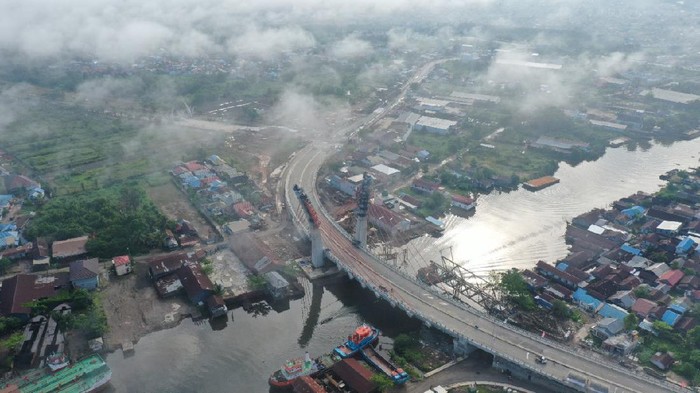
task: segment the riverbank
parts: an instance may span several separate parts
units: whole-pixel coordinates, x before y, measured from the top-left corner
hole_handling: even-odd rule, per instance
[[[104,308],[108,323],[109,329],[103,338],[106,350],[111,352],[122,348],[122,346],[130,344],[134,345],[144,336],[149,333],[177,326],[184,319],[192,315],[196,310],[186,299],[178,297],[167,299],[160,299],[148,277],[146,264],[136,263],[131,274],[124,276],[109,275],[109,281],[103,292]]]

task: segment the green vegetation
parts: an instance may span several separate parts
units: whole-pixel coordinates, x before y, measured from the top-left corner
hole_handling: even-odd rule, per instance
[[[522,310],[530,311],[536,308],[535,302],[530,292],[529,292],[527,284],[519,271],[512,269],[501,274],[499,285],[508,300]]]
[[[252,275],[248,276],[248,287],[254,290],[258,290],[263,289],[267,286],[267,281],[264,276],[257,274]]]
[[[140,254],[159,246],[162,242],[166,219],[146,196],[142,188],[131,185],[71,197],[65,196],[52,199],[41,207],[25,233],[28,238],[46,237],[52,240],[61,240],[87,234],[92,235],[86,247],[91,255],[106,258],[127,253]]]
[[[552,312],[555,317],[562,319],[567,319],[571,318],[573,313],[565,301],[557,299],[553,303]]]
[[[418,365],[424,360],[424,356],[421,350],[421,345],[417,338],[413,335],[401,334],[394,339],[394,352],[411,363]]]
[[[624,318],[624,322],[625,330],[630,331],[635,330],[637,327],[639,323],[639,319],[638,318],[635,314],[631,313],[630,313]]]
[[[22,331],[18,331],[1,340],[0,341],[0,347],[7,350],[14,351],[24,340],[24,335]]]
[[[654,330],[658,333],[658,337],[651,334],[644,335],[642,348],[638,354],[640,361],[644,364],[649,364],[649,361],[656,352],[672,352],[676,362],[672,370],[685,378],[692,384],[696,384],[700,383],[700,327],[696,327],[692,329],[684,336],[675,332],[667,323],[660,321],[656,321],[653,325]]]
[[[377,391],[382,392],[386,392],[394,386],[393,382],[386,375],[379,373],[374,373],[371,378],[371,381],[377,386]]]

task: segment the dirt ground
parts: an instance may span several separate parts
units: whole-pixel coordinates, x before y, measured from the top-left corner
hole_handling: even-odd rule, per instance
[[[108,351],[119,349],[123,343],[135,343],[144,335],[151,332],[176,326],[180,321],[194,311],[187,301],[182,297],[175,297],[167,299],[159,298],[147,274],[146,265],[137,263],[133,272],[126,276],[118,277],[111,275],[102,295],[103,303],[109,326],[109,330],[104,337],[105,346]]]
[[[170,182],[166,184],[149,188],[147,192],[150,198],[166,217],[173,220],[184,219],[192,223],[202,237],[206,237],[209,232],[212,228],[201,216],[197,210],[193,207],[185,195]]]

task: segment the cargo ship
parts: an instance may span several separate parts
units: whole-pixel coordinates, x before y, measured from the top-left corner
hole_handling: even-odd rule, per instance
[[[332,354],[325,355],[315,359],[311,359],[307,351],[304,357],[288,360],[283,367],[272,374],[269,379],[269,385],[276,387],[288,387],[298,378],[315,374],[330,367],[336,362],[340,360],[336,355]]]
[[[396,385],[402,384],[408,381],[410,377],[403,369],[398,367],[375,351],[372,346],[367,346],[361,350],[362,356],[366,362],[388,377]]]
[[[0,384],[0,391],[4,393],[38,393],[53,392],[76,393],[91,393],[96,392],[106,385],[111,379],[112,374],[111,370],[100,356],[95,354],[81,360],[71,365],[52,371],[49,366],[23,373],[9,380],[3,380]]]
[[[364,324],[355,329],[355,330],[345,343],[335,348],[335,353],[343,359],[354,356],[359,351],[367,346],[376,342],[380,333],[378,329],[366,324]]]

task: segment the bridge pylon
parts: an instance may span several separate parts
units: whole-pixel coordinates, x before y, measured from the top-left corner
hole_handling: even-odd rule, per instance
[[[317,213],[303,189],[295,184],[293,189],[300,202],[302,207],[308,218],[310,226],[309,231],[309,237],[311,241],[311,261],[314,268],[318,268],[323,267],[325,262],[324,257],[324,248],[320,231],[320,221]]]
[[[358,247],[362,248],[366,247],[367,243],[368,220],[367,216],[369,203],[371,183],[372,179],[366,171],[363,175],[363,179],[356,197],[358,206],[355,212],[356,218],[356,223],[354,235],[354,242]]]

